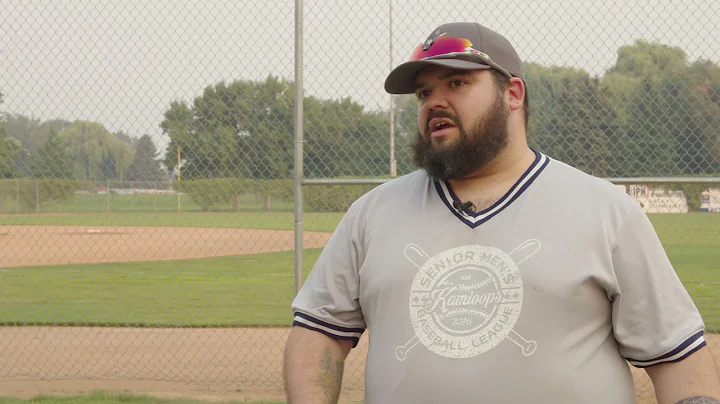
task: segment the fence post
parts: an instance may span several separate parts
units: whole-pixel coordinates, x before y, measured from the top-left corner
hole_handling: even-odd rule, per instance
[[[294,259],[295,295],[299,292],[302,283],[303,269],[302,261],[303,259],[303,195],[302,191],[303,173],[303,85],[302,81],[303,75],[303,0],[295,0],[295,106],[294,110],[295,122],[294,169],[293,173],[294,177],[294,215],[295,219],[294,226]]]
[[[19,215],[20,213],[20,207],[19,194],[20,188],[19,183],[19,179],[16,179],[16,214]]]
[[[110,211],[110,181],[108,180],[106,180],[106,213],[109,213]]]
[[[39,188],[39,181],[41,180],[36,180],[36,213],[40,213]]]
[[[180,185],[181,175],[181,163],[180,165],[181,157],[181,150],[179,145],[177,148],[177,180],[178,184],[177,197],[177,212],[180,213],[181,209],[181,198],[180,191],[181,187],[178,185]]]
[[[395,134],[395,111],[394,96],[392,93],[390,96],[390,166],[390,173],[391,177],[396,177],[397,173],[396,167]],[[392,52],[393,52],[392,9],[392,0],[389,0],[389,53],[389,70],[393,70],[393,57]]]

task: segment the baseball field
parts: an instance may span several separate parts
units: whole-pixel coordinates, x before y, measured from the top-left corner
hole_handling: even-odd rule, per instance
[[[75,213],[88,207],[63,208],[44,214],[0,216],[0,288],[0,364],[0,396],[11,397],[0,403],[13,403],[41,394],[67,397],[63,403],[83,403],[87,394],[97,390],[149,395],[167,400],[185,398],[246,402],[262,400],[282,401],[281,363],[283,346],[291,320],[289,307],[294,291],[293,258],[293,214],[284,205],[265,212],[260,209],[220,213],[172,212],[175,201],[165,201],[161,210],[155,200],[152,208],[112,209],[113,213]],[[704,316],[710,331],[720,332],[720,279],[716,274],[720,260],[720,214],[651,214],[652,220],[680,276]],[[333,229],[342,217],[342,213],[308,213],[304,214],[303,267],[306,276]],[[344,382],[346,403],[362,400],[363,356],[368,344],[365,337],[348,358]],[[640,402],[654,402],[651,384],[642,372],[635,372]],[[96,402],[151,402],[139,396],[103,396],[96,392]],[[715,347],[720,341],[714,333],[707,338]]]

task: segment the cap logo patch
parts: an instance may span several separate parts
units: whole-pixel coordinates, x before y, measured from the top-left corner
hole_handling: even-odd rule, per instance
[[[435,30],[426,40],[423,44],[422,50],[427,51],[437,39],[439,37],[447,35],[447,33],[445,32],[441,33],[440,30]]]

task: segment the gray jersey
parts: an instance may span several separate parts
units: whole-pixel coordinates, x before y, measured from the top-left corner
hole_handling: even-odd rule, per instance
[[[363,332],[369,332],[370,343],[366,365],[366,403],[525,403],[635,403],[635,390],[627,361],[638,368],[683,359],[704,345],[704,321],[674,271],[651,224],[639,205],[618,187],[536,152],[536,161],[508,193],[493,206],[476,214],[461,214],[455,207],[459,201],[448,184],[432,180],[421,170],[378,186],[353,203],[327,244],[293,305],[294,325],[306,327],[334,337],[357,341]]]

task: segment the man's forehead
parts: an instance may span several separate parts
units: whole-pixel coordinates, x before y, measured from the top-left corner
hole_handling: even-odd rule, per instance
[[[441,80],[456,76],[467,76],[473,74],[474,70],[449,68],[444,66],[429,66],[418,73],[415,79],[415,87],[417,88],[427,84],[428,81],[433,80]]]

